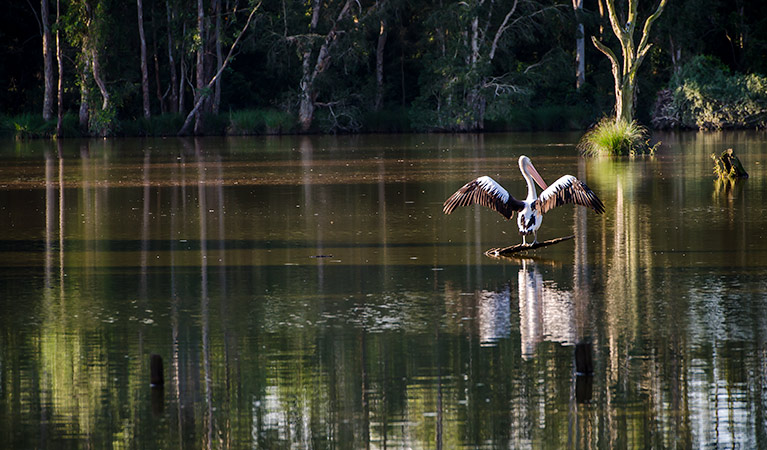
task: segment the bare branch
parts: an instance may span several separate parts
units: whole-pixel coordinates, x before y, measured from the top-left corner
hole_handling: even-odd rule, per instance
[[[592,36],[592,41],[595,47],[600,51],[607,56],[610,61],[612,66],[612,70],[616,86],[619,86],[621,70],[619,61],[615,54],[605,45],[596,38],[597,37]]]
[[[643,34],[638,47],[638,59],[643,58],[651,46],[649,43],[649,37],[650,31],[652,24],[656,21],[663,11],[668,0],[661,0],[655,12],[650,16],[646,19],[643,29]]]
[[[211,79],[205,87],[205,89],[210,89],[219,78],[227,66],[237,45],[249,26],[253,17],[258,9],[260,8],[261,2],[259,2],[250,13],[246,22],[240,33],[238,34],[221,66],[215,75]],[[182,135],[186,134],[193,118],[197,113],[202,105],[206,97],[205,95],[200,95],[193,108],[187,116],[183,125],[177,134]]]
[[[491,48],[489,55],[489,60],[492,61],[496,52],[498,43],[501,37],[508,27],[508,23],[511,17],[514,13],[516,9],[518,4],[518,0],[515,0],[511,8],[504,18],[495,35],[492,43]]]

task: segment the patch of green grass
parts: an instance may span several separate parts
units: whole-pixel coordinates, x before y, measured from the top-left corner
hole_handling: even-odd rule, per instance
[[[21,140],[46,137],[50,137],[55,131],[56,121],[50,121],[46,122],[39,114],[26,113],[20,115],[4,118],[3,129],[5,130],[16,139]]]
[[[175,136],[183,125],[185,119],[184,115],[177,113],[169,113],[151,117],[149,120],[143,119],[147,135],[152,136]]]
[[[618,122],[612,119],[605,118],[583,136],[577,147],[585,156],[620,155],[653,154],[658,144],[650,146],[647,140],[648,131],[634,120],[630,123],[622,121]]]
[[[14,116],[4,116],[0,117],[0,135],[5,136],[10,136],[20,140],[44,138],[50,138],[55,136],[56,132],[57,119],[53,119],[49,121],[44,121],[40,115],[31,113],[26,113]],[[72,113],[63,115],[62,122],[61,137],[68,138],[83,136],[78,124],[78,116]]]
[[[267,134],[280,134],[293,132],[296,126],[296,118],[291,113],[284,111],[271,109],[261,110],[265,126],[265,130]]]
[[[226,132],[230,135],[242,135],[263,134],[265,130],[265,124],[261,112],[257,110],[242,110],[238,111],[233,111],[229,113],[229,121]]]
[[[172,136],[176,134],[183,124],[184,116],[177,114],[170,113],[153,116],[148,119],[142,117],[137,119],[124,119],[119,121],[117,129],[117,134],[121,136]]]
[[[247,110],[233,111],[228,114],[228,121],[226,127],[226,134],[234,135],[282,134],[290,132],[294,130],[296,123],[295,119],[292,114],[284,111],[269,109],[264,110]]]

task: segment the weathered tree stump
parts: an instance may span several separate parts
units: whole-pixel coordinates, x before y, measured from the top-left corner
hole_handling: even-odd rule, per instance
[[[507,247],[499,248],[493,248],[486,251],[484,255],[492,257],[506,256],[529,250],[535,249],[552,245],[566,241],[574,238],[574,234],[566,237],[558,238],[530,244],[519,244]]]
[[[734,153],[732,148],[726,150],[718,157],[714,154],[710,155],[714,162],[714,173],[721,179],[735,180],[749,177],[738,157]]]

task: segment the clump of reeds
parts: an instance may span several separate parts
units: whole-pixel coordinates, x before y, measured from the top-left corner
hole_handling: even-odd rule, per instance
[[[629,122],[621,121],[605,118],[585,134],[581,139],[577,147],[585,156],[622,155],[653,154],[660,143],[651,146],[648,141],[648,133],[646,129],[635,121]]]

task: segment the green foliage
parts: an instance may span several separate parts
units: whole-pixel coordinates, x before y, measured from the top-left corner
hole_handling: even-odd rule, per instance
[[[288,112],[271,109],[264,110],[243,110],[230,112],[228,116],[228,124],[226,128],[226,134],[233,135],[283,134],[292,132],[296,126],[296,120],[294,116]]]
[[[610,62],[587,41],[608,23],[589,7],[576,16],[568,2],[548,0],[447,1],[395,0],[357,3],[341,21],[336,19],[346,0],[321,1],[316,29],[310,29],[312,2],[263,2],[253,26],[246,34],[222,76],[219,111],[234,111],[211,116],[212,108],[205,105],[205,134],[295,133],[305,51],[317,74],[311,94],[317,106],[312,132],[358,132],[513,130],[552,130],[582,128],[614,107]],[[61,22],[50,25],[61,32],[64,55],[64,110],[74,112],[80,107],[80,84],[84,82],[91,118],[89,134],[98,135],[175,135],[178,117],[158,113],[170,110],[170,97],[181,84],[187,112],[196,86],[196,48],[205,49],[207,77],[215,70],[215,2],[204,2],[207,31],[204,41],[197,34],[196,7],[180,0],[144,3],[144,14],[150,58],[150,79],[152,120],[138,119],[143,116],[135,3],[115,0],[61,0]],[[767,68],[767,27],[763,27],[767,3],[747,0],[737,12],[724,0],[673,0],[658,20],[653,46],[638,74],[637,116],[647,124],[652,113],[652,94],[670,85],[654,114],[656,126],[713,129],[737,127],[767,127],[767,78],[757,74]],[[40,51],[38,7],[12,1],[0,21],[0,110],[18,123],[5,121],[0,133],[29,137],[51,137],[53,127],[35,122],[42,109],[42,58],[29,58]],[[224,54],[243,24],[251,1],[223,2],[221,38]],[[585,24],[587,83],[576,92],[573,67],[576,19]],[[378,90],[376,75],[377,47],[382,25],[387,37],[383,53],[383,110],[374,112]],[[93,78],[91,57],[99,55],[100,73],[110,97],[111,109],[100,111],[103,100]],[[318,59],[320,47],[334,28],[326,59]],[[642,18],[656,8],[657,2],[639,4]],[[498,27],[504,29],[492,58],[490,52]],[[172,84],[168,50],[173,53],[175,80]],[[711,58],[690,58],[698,53],[716,55],[721,61]],[[64,135],[78,135],[76,128],[65,125]],[[213,91],[204,88],[203,94],[212,98]],[[77,123],[68,114],[65,123]]]
[[[114,134],[116,122],[116,108],[114,105],[110,105],[107,109],[93,108],[90,113],[88,127],[89,131],[92,135],[104,137],[110,136]]]
[[[45,137],[49,137],[55,129],[55,122],[53,122],[53,130],[50,126],[50,123],[45,121],[39,114],[26,113],[16,116],[6,118],[2,128],[9,131],[13,135],[15,139],[21,140],[25,139]]]
[[[172,114],[155,115],[148,119],[144,118],[121,120],[118,126],[119,131],[118,134],[125,136],[175,136],[183,124],[185,116],[178,114]]]
[[[362,114],[361,110],[355,103],[339,102],[336,104],[327,105],[321,109],[318,109],[315,113],[315,128],[325,133],[340,133],[357,132],[361,130],[362,126],[361,122],[362,118]]]
[[[362,121],[362,129],[367,132],[382,133],[402,133],[411,131],[411,124],[407,108],[393,107],[379,111],[370,111],[363,114]]]
[[[18,140],[54,137],[56,133],[57,119],[55,118],[47,122],[38,114],[32,114],[27,113],[14,116],[0,116],[0,136],[11,136]],[[78,117],[73,114],[65,114],[62,119],[62,130],[61,137],[68,138],[81,136],[78,125]]]
[[[613,119],[605,118],[583,136],[577,147],[586,156],[620,155],[653,154],[660,143],[650,146],[647,141],[647,130],[635,121],[629,123],[622,121],[617,122]]]
[[[743,74],[733,73],[719,61],[712,57],[698,56],[685,65],[680,72],[673,77],[670,84],[670,95],[661,96],[653,122],[654,126],[669,128],[675,127],[700,129],[705,130],[732,128],[767,128],[767,77],[755,74]]]

